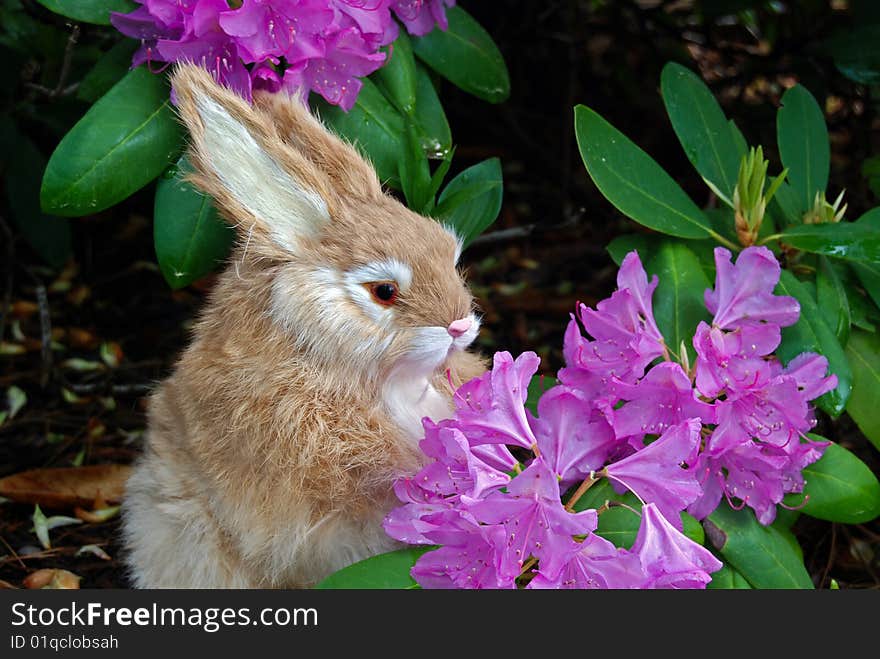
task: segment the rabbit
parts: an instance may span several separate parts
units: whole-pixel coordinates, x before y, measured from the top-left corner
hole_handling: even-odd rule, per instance
[[[252,105],[216,83],[208,72],[186,63],[171,73],[178,113],[189,134],[193,185],[213,198],[222,216],[236,228],[237,241],[193,328],[191,340],[166,378],[149,397],[144,447],[128,480],[123,505],[122,535],[130,581],[135,588],[309,588],[334,571],[372,555],[400,547],[382,528],[383,517],[397,504],[392,485],[397,478],[415,473],[426,461],[419,448],[424,416],[436,421],[451,416],[454,389],[486,371],[486,359],[469,349],[481,327],[475,304],[457,265],[463,243],[448,227],[409,210],[383,189],[372,166],[349,144],[329,132],[298,98],[281,94],[256,94]]]

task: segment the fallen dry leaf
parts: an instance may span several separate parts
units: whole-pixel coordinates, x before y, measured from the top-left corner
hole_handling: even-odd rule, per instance
[[[79,589],[81,577],[71,572],[61,569],[44,568],[36,571],[27,576],[23,581],[24,587],[28,589]]]
[[[131,471],[131,467],[127,465],[107,464],[89,466],[35,469],[22,472],[0,479],[0,495],[17,502],[37,504],[49,508],[91,507],[96,500],[102,498],[105,503],[120,504],[124,493],[125,483]]]

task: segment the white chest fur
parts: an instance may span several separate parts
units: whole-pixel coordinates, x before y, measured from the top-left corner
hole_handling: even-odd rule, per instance
[[[400,376],[390,378],[383,388],[383,399],[387,409],[395,423],[415,442],[424,436],[422,418],[426,416],[436,422],[452,416],[452,403],[434,388],[425,376]]]

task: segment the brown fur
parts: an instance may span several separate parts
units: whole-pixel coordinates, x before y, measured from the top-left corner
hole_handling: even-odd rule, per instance
[[[422,460],[415,438],[406,436],[385,410],[380,387],[404,341],[396,336],[387,351],[372,361],[356,350],[360,343],[375,340],[376,328],[354,306],[345,313],[359,324],[349,337],[328,337],[318,324],[309,325],[310,310],[321,303],[322,290],[302,278],[314,268],[328,265],[340,272],[384,258],[404,259],[412,266],[413,284],[396,306],[394,328],[444,327],[471,312],[472,300],[453,268],[455,241],[435,222],[414,214],[383,192],[371,167],[348,145],[333,136],[297,102],[281,96],[258,97],[253,107],[218,85],[202,70],[188,65],[177,70],[173,79],[182,120],[190,132],[194,183],[214,198],[223,216],[240,231],[238,243],[194,329],[193,338],[170,377],[153,394],[149,406],[147,444],[129,485],[125,509],[125,532],[134,583],[141,587],[305,587],[362,556],[394,547],[377,525],[395,503],[390,484],[400,475],[416,471]],[[326,202],[332,220],[315,236],[301,236],[294,255],[277,244],[263,218],[257,217],[222,184],[203,146],[203,124],[195,104],[200,94],[212,98],[245,127],[271,159]],[[450,397],[447,369],[455,387],[485,370],[481,357],[455,350],[431,378],[437,390]],[[296,312],[289,324],[278,320],[279,297]]]

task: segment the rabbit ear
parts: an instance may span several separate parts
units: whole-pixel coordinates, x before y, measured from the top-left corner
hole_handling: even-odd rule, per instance
[[[298,102],[292,102],[283,94],[258,93],[255,97],[255,105],[273,118],[279,132],[291,147],[303,155],[325,176],[332,187],[344,200],[374,200],[385,196],[374,168],[358,151],[354,146],[329,131],[320,120],[313,116],[306,106]]]
[[[251,238],[265,237],[287,251],[296,253],[301,240],[315,236],[330,219],[335,196],[324,175],[306,158],[279,135],[273,117],[258,108],[253,108],[232,92],[215,83],[209,73],[195,65],[180,65],[171,76],[179,112],[191,136],[190,157],[196,173],[192,177],[195,184],[214,198],[223,214]]]

